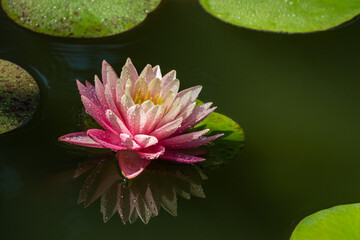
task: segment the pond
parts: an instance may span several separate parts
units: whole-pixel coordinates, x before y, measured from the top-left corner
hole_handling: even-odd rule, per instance
[[[115,36],[99,39],[67,39],[48,36],[32,32],[15,24],[0,10],[0,57],[20,65],[35,77],[41,92],[40,105],[33,119],[24,126],[0,136],[0,172],[1,234],[4,239],[111,239],[117,238],[176,239],[289,239],[291,233],[300,220],[312,213],[335,205],[359,202],[360,164],[360,107],[360,67],[360,21],[355,21],[328,31],[308,34],[279,34],[245,29],[221,22],[204,11],[197,1],[165,0],[143,23],[131,30]],[[57,140],[59,136],[79,130],[79,113],[82,107],[75,80],[93,82],[94,74],[100,75],[102,59],[106,59],[119,73],[128,56],[140,71],[147,63],[161,66],[163,73],[175,69],[183,89],[199,84],[204,86],[199,98],[205,102],[211,101],[218,107],[216,111],[228,116],[241,125],[246,135],[246,142],[238,158],[231,161],[223,167],[207,173],[208,179],[202,185],[206,198],[193,197],[189,200],[178,197],[178,216],[174,217],[163,210],[146,225],[140,221],[124,225],[116,215],[106,223],[103,222],[98,200],[87,208],[76,203],[83,181],[72,178],[79,163],[87,159],[87,152],[66,146]]]

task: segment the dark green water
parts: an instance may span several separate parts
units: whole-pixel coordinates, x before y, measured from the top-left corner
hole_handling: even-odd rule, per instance
[[[1,239],[214,239],[258,239],[271,240],[288,239],[296,224],[304,217],[319,210],[340,204],[360,202],[360,150],[359,146],[360,122],[360,59],[360,21],[326,32],[293,35],[266,33],[239,28],[223,23],[207,14],[196,1],[164,0],[158,9],[153,12],[143,24],[123,34],[103,39],[85,40],[69,40],[40,35],[21,28],[0,12],[0,57],[18,64],[34,75],[42,90],[41,105],[32,121],[24,127],[0,136],[0,191]],[[82,108],[74,80],[92,80],[94,74],[100,74],[101,61],[105,59],[119,71],[128,56],[140,71],[147,63],[160,65],[163,73],[176,68],[182,89],[199,84],[204,86],[200,98],[204,101],[213,101],[218,107],[218,111],[231,117],[245,129],[246,144],[239,157],[223,168],[210,172],[204,186],[206,199],[193,198],[189,201],[179,198],[178,217],[173,217],[163,210],[145,226],[140,220],[131,225],[123,225],[117,215],[104,225],[99,209],[99,200],[86,209],[76,203],[82,182],[71,179],[77,164],[86,158],[86,152],[67,147],[57,142],[59,136],[79,129],[78,111]]]

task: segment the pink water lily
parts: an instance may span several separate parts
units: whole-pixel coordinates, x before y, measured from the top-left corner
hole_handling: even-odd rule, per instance
[[[127,59],[119,78],[117,74],[107,62],[103,60],[102,69],[102,81],[95,75],[95,86],[86,81],[85,86],[77,80],[77,85],[81,95],[81,99],[86,110],[104,129],[90,129],[84,132],[70,133],[59,138],[59,140],[77,145],[96,148],[108,148],[117,153],[118,162],[123,175],[128,178],[133,178],[140,174],[149,164],[152,160],[160,158],[166,160],[184,163],[194,163],[203,161],[206,159],[196,156],[204,152],[192,149],[205,144],[223,135],[219,134],[207,137],[203,136],[209,129],[187,133],[186,131],[205,119],[216,107],[209,108],[213,103],[206,103],[196,107],[195,101],[201,90],[202,86],[195,86],[179,92],[179,81],[174,70],[162,76],[159,66],[147,65],[139,75],[130,59]]]

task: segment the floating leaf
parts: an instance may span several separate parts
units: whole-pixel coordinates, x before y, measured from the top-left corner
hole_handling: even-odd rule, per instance
[[[245,0],[200,0],[201,4],[209,13],[222,20],[229,23],[244,27],[260,30],[295,33],[319,31],[325,30],[339,25],[356,17],[360,12],[360,1],[356,0],[305,0],[301,1],[297,0],[265,0],[261,1]]]
[[[30,119],[31,119],[39,103],[39,88],[33,77],[27,72],[16,64],[0,59],[0,134],[14,129],[22,125]]]
[[[320,211],[307,217],[301,221],[295,229],[291,237],[291,240],[336,240],[344,239],[349,240],[360,240],[360,203],[356,204],[341,205],[335,207]]]
[[[195,126],[194,131],[197,131],[201,129],[210,129],[210,131],[206,134],[210,136],[219,133],[224,133],[224,136],[221,137],[213,142],[204,147],[209,151],[203,156],[207,160],[199,164],[206,168],[213,168],[225,164],[229,161],[237,158],[239,154],[240,150],[244,146],[245,137],[244,132],[240,125],[238,124],[230,118],[222,114],[215,112],[213,112],[202,122]],[[203,104],[200,100],[196,100],[198,105]]]
[[[2,0],[2,6],[4,10],[10,18],[20,25],[33,31],[50,35],[63,37],[82,38],[92,38],[109,36],[117,34],[128,30],[142,22],[146,17],[148,13],[155,9],[159,4],[161,0],[135,0],[131,1],[127,0],[74,0],[70,1],[58,0]]]

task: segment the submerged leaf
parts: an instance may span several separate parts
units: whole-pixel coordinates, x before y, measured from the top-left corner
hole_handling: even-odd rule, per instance
[[[14,129],[22,125],[31,119],[39,103],[39,88],[33,77],[27,72],[16,64],[0,59],[0,134]]]
[[[161,0],[135,0],[131,1],[127,0],[73,0],[69,1],[59,0],[2,0],[2,6],[7,15],[18,24],[33,31],[50,35],[63,37],[82,38],[92,38],[110,36],[126,31],[139,24],[146,18],[147,14],[156,8]]]
[[[342,205],[320,211],[307,217],[301,221],[295,229],[291,237],[291,240],[318,240],[322,239],[331,240],[338,240],[342,239],[351,240],[356,240],[360,239],[360,203],[354,204]]]
[[[262,1],[244,0],[199,0],[203,7],[212,15],[224,21],[235,25],[260,30],[295,33],[319,31],[325,30],[339,25],[356,17],[360,12],[360,1],[356,0],[304,0],[300,1],[296,0],[266,0]]]

